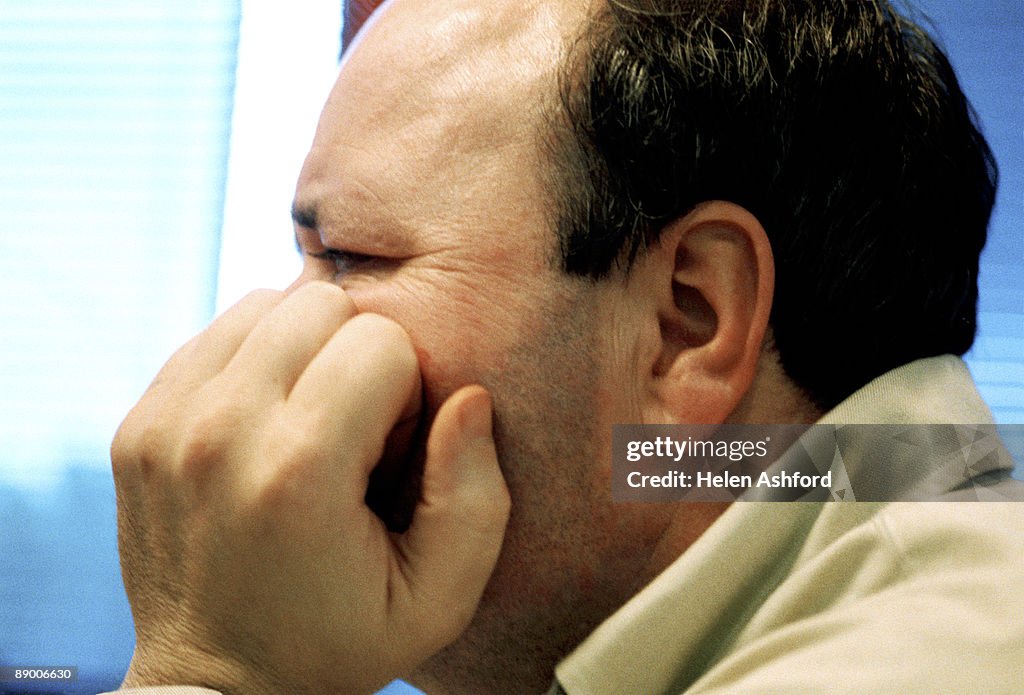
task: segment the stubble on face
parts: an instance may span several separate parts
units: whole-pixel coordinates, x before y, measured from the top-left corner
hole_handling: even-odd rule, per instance
[[[507,360],[482,379],[494,398],[496,444],[514,504],[502,553],[472,624],[461,638],[430,660],[410,678],[429,693],[503,693],[542,692],[549,686],[555,664],[582,641],[605,618],[632,596],[648,578],[643,572],[661,527],[641,524],[631,511],[613,503],[608,476],[610,452],[610,424],[613,414],[609,396],[609,345],[603,294],[587,281],[571,279],[553,268],[551,285],[572,288],[547,304],[536,331],[509,352]]]

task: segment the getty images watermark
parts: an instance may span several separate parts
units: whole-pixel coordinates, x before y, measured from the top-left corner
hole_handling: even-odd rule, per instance
[[[655,425],[615,425],[613,431],[612,493],[615,501],[876,501],[952,499],[977,500],[1000,499],[999,482],[1010,476],[1024,440],[1024,425],[733,425],[707,426]]]

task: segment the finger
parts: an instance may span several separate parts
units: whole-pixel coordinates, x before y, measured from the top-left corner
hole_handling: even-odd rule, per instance
[[[406,567],[411,600],[438,612],[425,618],[435,625],[447,628],[447,634],[439,635],[442,645],[459,634],[469,622],[498,558],[510,509],[509,493],[498,464],[491,427],[491,406],[489,394],[481,387],[471,386],[459,390],[444,403],[438,413],[429,436],[421,499],[408,532],[398,540]]]
[[[418,362],[409,337],[396,322],[375,314],[359,314],[345,324],[310,363],[288,397],[288,418],[319,433],[321,445],[327,451],[343,452],[354,461],[358,461],[357,475],[351,480],[359,485],[357,503],[362,504],[370,471],[382,456],[387,437],[396,425],[416,417],[421,407],[421,386]]]
[[[324,282],[310,282],[288,294],[274,309],[255,325],[225,370],[225,374],[260,386],[275,394],[286,396],[309,364],[340,327],[357,312],[351,299],[337,286]]]
[[[285,296],[279,291],[264,289],[251,292],[214,321],[204,330],[179,349],[168,361],[155,378],[153,385],[173,383],[183,390],[192,391],[195,384],[205,382],[222,370],[236,353],[242,343],[260,319],[274,309]]]

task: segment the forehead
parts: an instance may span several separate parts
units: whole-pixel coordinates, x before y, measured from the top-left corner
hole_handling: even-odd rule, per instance
[[[343,206],[336,214],[352,221],[352,203],[374,201],[379,203],[376,213],[387,214],[414,226],[462,203],[468,196],[494,194],[488,188],[496,179],[536,167],[540,137],[547,123],[544,112],[557,102],[556,77],[565,43],[582,18],[582,9],[569,2],[490,0],[396,0],[385,4],[349,50],[321,118],[314,143],[300,178],[297,202],[307,208],[312,201],[321,209]]]

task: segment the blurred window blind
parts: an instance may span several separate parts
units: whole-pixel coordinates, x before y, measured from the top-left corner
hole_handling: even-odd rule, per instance
[[[79,683],[66,692],[95,692],[117,686],[131,652],[133,632],[118,572],[108,450],[115,428],[172,350],[209,321],[213,310],[239,23],[238,0],[156,2],[44,0],[0,0],[0,664],[71,665],[79,667]]]
[[[116,425],[173,347],[199,329],[212,314],[239,20],[237,0],[169,3],[54,0],[36,2],[0,1],[0,331],[3,335],[0,369],[0,468],[5,478],[40,480],[59,474],[67,462],[106,466],[107,448]]]

